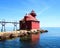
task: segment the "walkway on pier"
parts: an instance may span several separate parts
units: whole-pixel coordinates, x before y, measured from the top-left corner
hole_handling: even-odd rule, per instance
[[[8,22],[4,20],[2,21],[0,21],[1,27],[1,32],[5,32],[6,30],[5,25],[6,27],[6,24],[10,23],[8,24],[13,24],[14,26],[13,30],[15,30],[13,31],[17,30],[17,24],[20,24],[17,22]]]

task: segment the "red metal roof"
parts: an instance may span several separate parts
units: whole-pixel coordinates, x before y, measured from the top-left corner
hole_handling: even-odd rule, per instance
[[[25,17],[21,20],[19,21],[25,21],[23,20],[27,21],[31,21],[29,20],[36,21],[37,21],[37,19],[33,17],[33,16],[29,14],[30,15],[23,16]]]

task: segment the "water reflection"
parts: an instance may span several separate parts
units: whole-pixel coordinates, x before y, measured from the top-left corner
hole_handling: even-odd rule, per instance
[[[0,48],[60,48],[60,28],[47,28],[49,32],[48,33],[44,33],[39,35],[33,35],[33,34],[28,37],[32,37],[28,40],[26,41],[21,41],[20,38],[12,39],[13,40],[0,41]],[[37,37],[38,37],[38,38],[37,39]]]
[[[32,34],[27,37],[26,36],[27,40],[25,40],[21,41],[21,45],[20,48],[38,48],[39,44],[39,40],[40,34],[39,33],[37,34]],[[30,41],[29,39],[30,37]]]
[[[38,48],[39,46],[39,42],[40,34],[33,34],[29,35],[30,36],[23,38],[26,39],[24,38],[28,39],[24,41],[20,40],[20,38],[10,40],[0,41],[0,47],[3,48]]]

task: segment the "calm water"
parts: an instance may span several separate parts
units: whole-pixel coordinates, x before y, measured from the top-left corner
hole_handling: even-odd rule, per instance
[[[36,43],[34,42],[29,41],[25,42],[20,41],[20,38],[12,39],[13,40],[0,41],[0,48],[60,48],[60,28],[55,28],[52,27],[48,28],[44,28],[42,29],[46,29],[50,32],[40,34],[40,38]]]

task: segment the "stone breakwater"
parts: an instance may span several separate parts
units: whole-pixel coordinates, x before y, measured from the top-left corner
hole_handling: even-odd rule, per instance
[[[14,31],[4,32],[0,32],[0,40],[12,39],[13,38],[22,37],[32,34],[37,34],[39,32],[40,33],[49,32],[46,30],[31,30],[29,31],[25,30],[21,30],[19,31]]]

